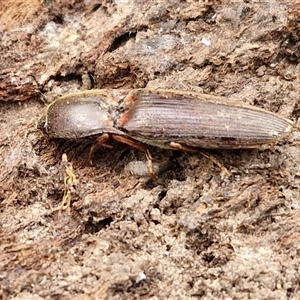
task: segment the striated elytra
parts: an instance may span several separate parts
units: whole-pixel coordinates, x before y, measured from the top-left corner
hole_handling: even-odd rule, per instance
[[[190,150],[196,148],[218,148],[222,149],[255,148],[265,144],[276,142],[291,132],[293,126],[293,122],[274,113],[254,107],[233,102],[223,97],[219,97],[197,93],[169,90],[159,90],[138,89],[134,90],[94,90],[75,93],[64,96],[56,100],[46,108],[39,122],[39,127],[45,130],[51,137],[72,139],[93,136],[102,136],[111,137],[119,141],[141,149],[145,148],[144,144],[152,145],[163,148]]]

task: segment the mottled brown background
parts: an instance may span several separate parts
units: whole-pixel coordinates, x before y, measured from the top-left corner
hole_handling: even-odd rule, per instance
[[[0,0],[0,7],[0,160],[0,299],[275,299],[300,298],[299,282],[300,216],[299,123],[299,33],[300,1],[178,1],[117,0],[113,1],[24,1]],[[72,141],[50,140],[35,128],[43,106],[62,94],[90,88],[138,88],[142,87],[189,90],[224,96],[278,113],[295,121],[295,128],[289,138],[268,149],[236,151],[209,151],[233,174],[228,177],[212,161],[197,154],[182,153],[150,148],[154,161],[161,166],[158,183],[128,174],[128,165],[136,160],[145,160],[143,153],[116,143],[113,149],[98,149],[93,166],[86,165],[92,141]],[[64,166],[60,159],[63,153],[67,154],[78,180],[73,192],[71,212],[59,214],[56,209],[61,202],[64,190]]]

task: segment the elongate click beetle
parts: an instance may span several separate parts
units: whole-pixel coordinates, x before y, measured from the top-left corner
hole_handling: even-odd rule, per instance
[[[222,97],[196,93],[172,90],[156,90],[142,89],[124,90],[105,89],[78,92],[66,95],[56,100],[46,107],[42,116],[39,121],[39,127],[48,133],[50,137],[72,139],[95,136],[100,144],[105,144],[107,140],[111,138],[144,151],[149,161],[152,161],[146,145],[151,145],[163,148],[187,151],[195,151],[199,148],[229,149],[252,148],[257,148],[264,144],[277,142],[289,134],[293,127],[293,122],[274,113],[255,107],[234,102]]]

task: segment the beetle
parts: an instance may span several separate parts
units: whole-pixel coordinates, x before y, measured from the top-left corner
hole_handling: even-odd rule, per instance
[[[196,151],[200,148],[229,149],[257,148],[262,145],[276,142],[283,138],[290,133],[293,127],[293,121],[276,114],[259,108],[234,102],[226,98],[199,93],[171,90],[136,89],[128,90],[104,89],[77,92],[66,95],[56,100],[46,107],[42,116],[39,121],[39,127],[46,131],[50,137],[73,139],[96,136],[97,142],[103,145],[111,138],[144,151],[148,160],[151,161],[151,156],[146,145],[169,149],[189,151]]]

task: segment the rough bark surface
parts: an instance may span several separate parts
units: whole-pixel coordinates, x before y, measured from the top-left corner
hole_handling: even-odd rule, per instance
[[[299,280],[300,246],[299,111],[299,31],[300,7],[296,1],[174,1],[119,0],[115,1],[9,1],[0,1],[0,120],[2,133],[0,139],[0,299],[295,299],[300,298]],[[51,140],[35,127],[44,104],[66,93],[93,88],[139,88],[143,87],[188,90],[224,96],[273,111],[294,120],[295,128],[287,139],[267,149],[209,152],[231,172],[231,176],[225,175],[212,161],[200,155],[149,148],[150,152],[161,171],[156,182],[130,174],[142,172],[143,164],[134,161],[145,160],[144,154],[121,144],[111,142],[113,149],[98,149],[91,166],[86,163],[93,140],[75,141]],[[71,211],[58,211],[66,187],[71,193]],[[65,172],[72,164],[77,180],[64,187]],[[63,153],[67,154],[69,163],[61,161]]]

